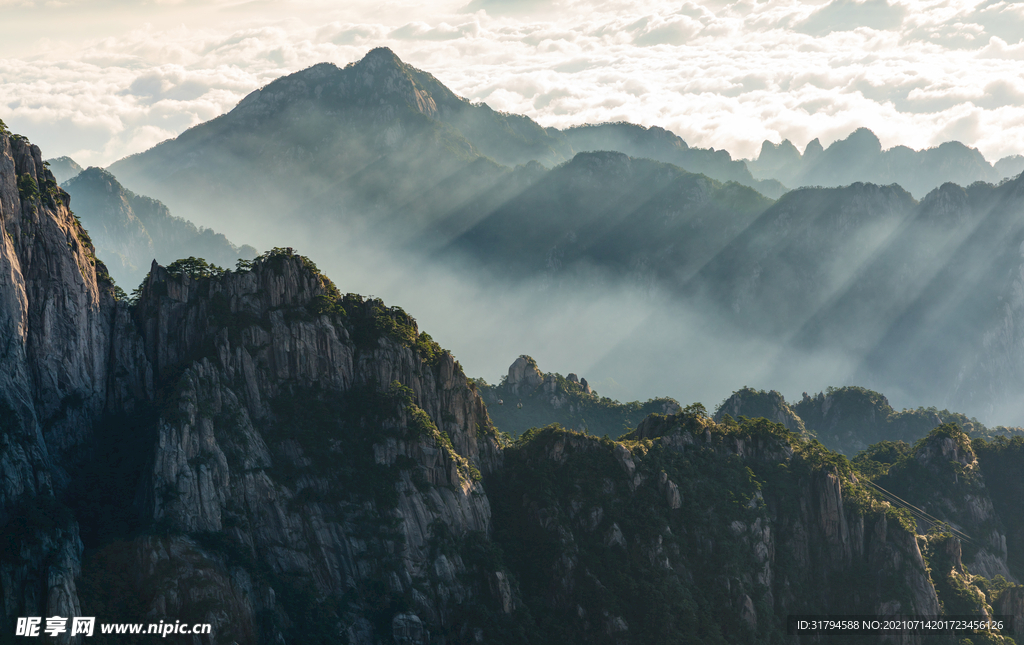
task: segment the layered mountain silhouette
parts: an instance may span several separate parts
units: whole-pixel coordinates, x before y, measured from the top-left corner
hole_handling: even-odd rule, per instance
[[[173,216],[165,205],[154,199],[136,194],[122,186],[110,172],[91,166],[62,185],[74,201],[74,212],[91,233],[98,257],[105,263],[111,275],[122,288],[130,289],[142,281],[154,260],[165,264],[182,257],[199,256],[215,264],[230,267],[239,259],[250,259],[259,254],[255,248],[248,246],[236,247],[224,235],[205,228],[199,228],[187,220]]]
[[[995,183],[1021,160],[1002,159],[997,172],[977,151],[954,142],[919,153],[904,147],[883,151],[877,137],[864,128],[825,149],[813,141],[802,155],[790,144],[767,146],[753,167],[758,178],[769,167],[778,181],[761,184],[725,152],[694,149],[666,130],[616,123],[557,130],[459,98],[431,75],[411,67],[382,47],[344,68],[325,63],[282,78],[247,96],[233,111],[110,167],[126,183],[169,204],[175,213],[229,234],[242,228],[272,245],[301,244],[320,260],[337,255],[339,246],[374,248],[380,257],[407,259],[410,266],[454,265],[461,278],[479,286],[539,284],[551,298],[588,289],[639,288],[669,305],[684,307],[694,335],[707,335],[705,346],[734,353],[741,342],[757,348],[760,373],[792,383],[811,355],[831,382],[845,378],[886,392],[901,404],[938,404],[995,422],[1015,423],[1024,410],[1008,393],[1024,387],[1019,349],[1024,320],[1019,300],[1021,179]],[[680,337],[663,333],[670,320],[655,333],[646,328],[602,351],[597,364],[640,375],[654,359],[681,375],[683,368],[660,348],[679,344]],[[782,185],[818,185],[773,198]]]
[[[227,270],[193,256],[234,249],[222,236],[212,252],[159,202],[127,192],[108,171],[88,168],[62,190],[36,147],[0,123],[0,570],[0,629],[10,636],[24,617],[96,616],[98,622],[210,624],[206,644],[349,643],[353,645],[457,643],[657,645],[789,642],[787,618],[794,615],[1006,616],[1020,635],[1024,622],[1024,437],[979,438],[975,420],[936,408],[896,411],[880,393],[860,387],[831,388],[790,405],[780,393],[744,388],[725,400],[713,418],[699,402],[681,408],[674,398],[622,405],[597,396],[585,378],[542,373],[530,356],[521,355],[495,387],[473,378],[403,308],[334,283],[310,258],[280,246]],[[338,218],[362,235],[401,234],[410,245],[428,232],[436,245],[417,258],[471,256],[469,275],[493,286],[545,275],[550,283],[604,291],[624,274],[649,278],[651,298],[679,324],[677,302],[746,338],[764,338],[770,363],[813,347],[851,354],[875,378],[1012,413],[1019,401],[1024,293],[1024,176],[1001,184],[943,185],[919,202],[899,185],[796,189],[773,201],[748,187],[614,151],[579,152],[550,171],[535,160],[509,169],[445,121],[426,77],[407,76],[385,73],[380,88],[416,104],[400,117],[376,123],[395,103],[339,103],[315,124],[344,123],[355,147],[399,124],[391,158],[364,149],[304,177],[308,149],[289,148],[279,125],[302,131],[302,119],[254,109],[253,128],[192,129],[196,153],[152,163],[175,181],[195,180],[197,206],[226,178],[217,208],[232,208],[250,226],[305,227],[336,255],[356,251],[357,242],[324,235],[324,225]],[[125,261],[178,235],[190,243],[178,261],[153,265],[133,298],[113,285],[93,240],[106,239]],[[713,377],[726,346],[694,358],[644,320],[637,327],[660,357],[703,379]],[[949,642],[1012,644],[1004,634],[963,632]],[[556,150],[524,132],[517,155]],[[738,374],[762,357],[742,346]],[[613,301],[595,316],[621,317],[623,305]],[[217,167],[240,150],[248,166]],[[371,73],[359,78],[373,82],[385,64],[364,61]],[[857,642],[889,643],[894,635],[868,635]],[[508,115],[470,112],[486,124]],[[96,642],[124,642],[119,635],[96,633]],[[426,283],[427,297],[441,299],[442,287]],[[495,338],[519,320],[486,330]],[[396,169],[434,174],[388,177]],[[547,326],[537,334],[580,333]],[[559,303],[568,289],[548,289]]]
[[[778,198],[787,188],[773,178],[761,180],[755,179],[742,161],[732,159],[729,153],[723,150],[691,148],[678,135],[657,126],[648,128],[634,124],[621,122],[619,123],[591,124],[568,128],[561,131],[576,152],[605,151],[617,151],[636,158],[645,158],[669,163],[691,172],[702,174],[722,182],[734,181],[745,186],[752,187],[767,197]]]
[[[67,156],[63,156],[46,160],[49,169],[52,173],[56,181],[61,184],[80,173],[84,168],[73,159]]]
[[[665,130],[622,124],[560,130],[542,127],[527,117],[501,113],[458,97],[433,77],[402,62],[389,49],[379,48],[343,69],[326,62],[275,81],[249,95],[230,112],[143,153],[119,161],[109,168],[126,183],[169,204],[174,211],[190,218],[198,210],[211,225],[234,221],[233,215],[243,208],[253,215],[333,209],[331,216],[356,225],[390,228],[393,235],[411,235],[427,231],[438,233],[438,222],[467,203],[493,205],[509,195],[509,168],[534,161],[547,167],[568,161],[579,150],[613,150],[660,159],[719,180],[758,185],[741,162],[733,161],[726,152],[693,149]],[[777,183],[768,182],[766,192],[780,192]],[[278,216],[264,222],[274,227]]]
[[[1024,374],[1020,372],[1021,304],[1019,293],[1024,262],[1020,252],[1024,231],[1019,215],[1024,209],[1024,177],[997,186],[977,182],[967,189],[947,183],[918,203],[900,187],[857,184],[842,188],[793,190],[768,209],[687,283],[688,294],[728,315],[730,321],[744,331],[785,342],[793,351],[833,352],[859,364],[846,378],[892,393],[904,401],[938,401],[944,406],[1015,423],[1024,412],[1010,393],[1024,385]]]
[[[453,247],[473,255],[479,263],[501,273],[510,270],[516,274],[543,272],[552,282],[566,284],[590,281],[595,271],[626,279],[634,285],[677,284],[689,279],[757,218],[773,202],[752,189],[733,182],[726,184],[682,170],[676,166],[647,159],[633,159],[620,152],[578,153],[573,160],[546,173],[526,190],[505,202],[453,242]]]
[[[902,145],[884,151],[877,136],[867,128],[859,128],[844,139],[836,141],[824,149],[817,138],[808,143],[802,155],[789,139],[776,144],[764,140],[758,158],[747,162],[753,175],[763,180],[774,179],[792,188],[807,186],[837,187],[859,182],[886,184],[897,183],[919,199],[948,181],[966,187],[977,181],[996,183],[1003,179],[1019,175],[1024,169],[1024,159],[1017,155],[1001,159],[991,165],[979,151],[956,141],[947,142],[932,148],[917,151]]]

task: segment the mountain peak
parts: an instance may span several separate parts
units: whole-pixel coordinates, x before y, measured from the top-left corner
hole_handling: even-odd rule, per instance
[[[356,110],[379,122],[389,121],[407,107],[433,118],[437,117],[443,105],[452,110],[461,100],[432,76],[405,63],[388,47],[379,47],[369,51],[362,59],[348,64],[342,69],[331,63],[320,63],[276,80],[242,100],[235,109],[239,115],[261,118],[272,117],[297,104],[319,105],[332,112]]]
[[[65,156],[55,158],[47,159],[45,163],[47,164],[59,185],[70,179],[82,171],[83,167],[70,157]]]
[[[398,65],[404,65],[404,63],[390,48],[381,46],[370,50],[359,63],[388,63]]]
[[[81,183],[105,183],[108,187],[108,191],[115,190],[119,192],[123,191],[123,187],[111,172],[103,168],[91,166],[79,172],[80,173],[68,181],[69,186]]]
[[[876,134],[872,130],[862,127],[857,129],[846,138],[842,143],[855,147],[858,151],[874,153],[881,153],[881,143]]]

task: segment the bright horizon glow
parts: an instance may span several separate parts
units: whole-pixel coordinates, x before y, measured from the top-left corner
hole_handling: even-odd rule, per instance
[[[355,2],[342,7],[315,0],[276,3],[190,0],[131,3],[116,0],[49,2],[0,0],[8,35],[0,45],[0,120],[42,147],[45,157],[70,156],[83,165],[108,165],[228,111],[248,93],[282,76],[327,60],[343,67],[377,46],[389,46],[403,60],[433,75],[461,96],[556,127],[621,120],[672,130],[693,146],[728,150],[736,159],[756,156],[762,142],[789,139],[801,149],[814,137],[826,146],[862,126],[873,130],[887,149],[900,144],[921,150],[953,139],[979,149],[989,161],[1024,152],[1024,81],[1019,68],[1024,56],[1024,4],[970,0],[889,2],[884,0],[814,2],[729,0],[662,2],[478,0],[423,4]]]

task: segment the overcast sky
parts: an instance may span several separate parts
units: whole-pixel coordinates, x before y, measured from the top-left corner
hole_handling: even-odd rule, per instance
[[[886,148],[900,144],[923,149],[954,138],[980,149],[989,160],[1024,152],[1024,2],[953,0],[893,2],[887,0],[798,2],[791,0],[616,1],[462,0],[429,3],[295,0],[211,1],[56,0],[47,2],[0,0],[4,34],[0,42],[0,119],[41,146],[46,156],[70,155],[84,165],[107,165],[231,109],[244,95],[278,77],[326,60],[343,66],[381,44],[392,48],[402,59],[433,74],[460,95],[555,126],[620,119],[670,128],[692,145],[728,149],[736,158],[756,155],[762,141],[788,138],[801,148],[817,136],[825,145],[863,125],[875,131]]]

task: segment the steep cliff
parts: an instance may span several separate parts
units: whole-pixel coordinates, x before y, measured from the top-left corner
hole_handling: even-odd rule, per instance
[[[43,163],[39,148],[19,136],[9,134],[0,122],[0,303],[0,575],[0,593],[4,614],[0,619],[4,633],[13,633],[13,617],[28,615],[66,615],[79,613],[77,586],[82,548],[76,521],[60,500],[69,486],[69,469],[77,451],[90,437],[91,422],[106,404],[115,304],[104,266],[96,260],[88,235],[69,209],[69,200]]]
[[[397,634],[484,629],[481,619],[451,620],[455,608],[467,599],[509,601],[504,574],[437,549],[438,539],[483,540],[490,530],[490,509],[480,479],[501,465],[501,453],[483,403],[452,357],[419,331],[410,316],[379,301],[342,295],[309,261],[284,249],[267,254],[236,272],[220,272],[197,260],[154,266],[136,302],[115,301],[112,286],[69,202],[41,161],[39,149],[5,132],[0,139],[0,213],[3,223],[0,322],[4,346],[0,384],[4,477],[0,500],[4,634],[10,634],[15,616],[96,615],[107,621],[175,617],[214,624],[217,642],[389,641]]]
[[[842,459],[770,422],[759,420],[732,427],[715,424],[694,407],[675,416],[653,416],[621,443],[551,427],[531,431],[505,452],[505,466],[488,485],[494,508],[495,536],[516,572],[524,603],[539,629],[533,642],[644,643],[702,642],[707,643],[781,642],[789,613],[937,614],[938,602],[908,516],[874,501]]]
[[[85,609],[141,612],[148,615],[198,616],[213,624],[220,638],[302,641],[345,638],[356,643],[390,639],[395,614],[433,630],[485,628],[485,624],[452,623],[453,604],[491,594],[487,579],[503,572],[479,570],[431,547],[438,531],[461,539],[490,532],[490,509],[479,479],[500,465],[501,457],[484,405],[452,357],[415,329],[415,322],[402,311],[354,295],[344,296],[307,260],[283,249],[258,258],[249,269],[219,274],[189,264],[154,265],[131,317],[144,356],[136,359],[153,370],[155,395],[142,403],[152,421],[144,427],[149,458],[139,461],[135,503],[142,536],[101,544],[86,562],[86,583],[96,590]],[[143,574],[109,584],[100,584],[112,558]],[[136,400],[132,418],[147,415]]]
[[[1007,532],[1000,515],[996,513],[980,463],[968,437],[956,425],[941,425],[918,442],[912,450],[897,460],[876,482],[896,495],[966,535],[963,560],[970,571],[989,579],[999,576],[1009,579],[1015,579],[1008,566]]]

